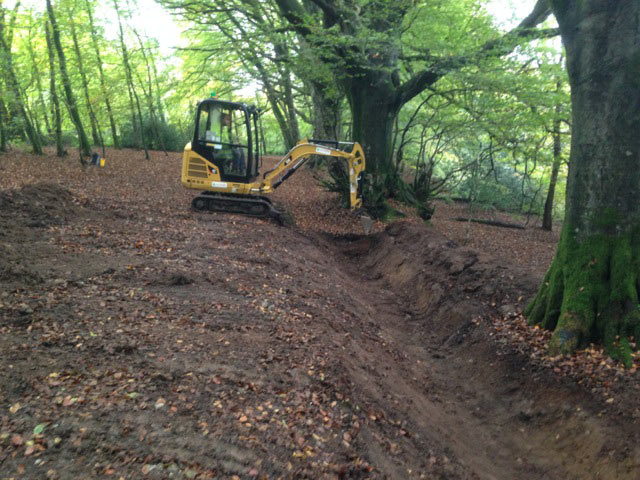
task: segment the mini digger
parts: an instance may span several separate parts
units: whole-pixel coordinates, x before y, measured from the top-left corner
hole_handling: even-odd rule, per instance
[[[210,98],[199,102],[196,111],[194,135],[192,141],[186,145],[184,150],[181,176],[183,185],[188,188],[202,191],[192,200],[193,210],[236,213],[260,217],[270,217],[281,221],[281,214],[266,195],[275,190],[313,155],[343,158],[347,164],[350,187],[350,207],[353,212],[362,207],[363,176],[365,168],[365,157],[361,146],[355,142],[341,142],[330,140],[301,140],[270,170],[260,175],[262,164],[262,155],[260,151],[259,110],[253,106]]]

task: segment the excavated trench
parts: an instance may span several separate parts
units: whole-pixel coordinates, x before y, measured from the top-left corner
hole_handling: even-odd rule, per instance
[[[602,416],[602,405],[579,386],[555,377],[550,372],[533,368],[522,354],[500,347],[493,339],[487,320],[490,315],[519,309],[535,291],[538,282],[517,269],[471,249],[459,247],[431,229],[406,223],[395,223],[376,236],[340,238],[334,240],[340,252],[351,260],[348,274],[357,284],[352,293],[360,299],[371,332],[382,340],[382,348],[376,349],[363,331],[342,360],[363,399],[404,422],[407,431],[412,431],[412,445],[403,445],[407,463],[419,471],[427,463],[440,465],[442,478],[516,479],[640,479],[640,455],[637,426]],[[403,472],[381,452],[371,451],[371,455],[388,468],[385,472],[390,478],[403,478]]]

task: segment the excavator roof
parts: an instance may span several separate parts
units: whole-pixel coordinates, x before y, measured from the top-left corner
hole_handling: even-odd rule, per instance
[[[198,106],[205,104],[216,104],[225,107],[233,109],[244,110],[251,112],[256,108],[252,105],[248,105],[245,103],[240,103],[228,101],[220,100],[216,98],[208,98],[199,102]]]

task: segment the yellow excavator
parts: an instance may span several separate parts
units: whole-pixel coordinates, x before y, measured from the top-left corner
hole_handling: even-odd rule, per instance
[[[340,142],[329,140],[301,140],[270,170],[260,176],[259,170],[262,165],[262,156],[260,150],[259,111],[254,106],[211,98],[198,102],[193,140],[184,147],[181,181],[185,187],[203,191],[191,201],[195,211],[209,211],[237,213],[261,217],[271,217],[280,220],[280,213],[265,194],[271,193],[307,161],[313,155],[343,158],[347,163],[350,187],[350,208],[355,211],[362,207],[363,176],[365,168],[365,157],[361,146],[355,142]]]

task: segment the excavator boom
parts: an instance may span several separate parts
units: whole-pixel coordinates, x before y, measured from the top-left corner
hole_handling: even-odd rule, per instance
[[[265,173],[263,183],[258,191],[266,193],[276,189],[282,183],[286,180],[312,156],[317,155],[344,159],[347,163],[348,172],[350,183],[350,210],[356,210],[362,207],[362,173],[365,168],[365,157],[361,146],[356,142],[351,143],[343,142],[331,142],[333,143],[350,147],[349,151],[327,147],[323,144],[315,143],[306,139],[299,142],[285,155],[271,171]]]

